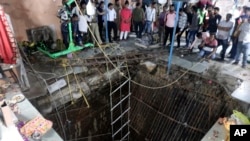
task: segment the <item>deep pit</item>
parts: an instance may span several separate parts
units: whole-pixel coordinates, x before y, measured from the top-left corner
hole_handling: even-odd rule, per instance
[[[213,80],[205,78],[199,75],[191,73],[187,73],[184,77],[176,81],[176,79],[183,74],[184,70],[177,67],[172,67],[172,74],[166,79],[166,67],[159,65],[156,70],[152,73],[147,72],[145,69],[140,68],[131,75],[132,80],[142,84],[146,86],[155,87],[163,86],[169,84],[168,87],[157,89],[152,89],[140,86],[137,85],[131,82],[131,88],[130,105],[128,100],[124,100],[121,105],[123,106],[115,111],[113,117],[119,117],[124,110],[130,107],[129,118],[130,122],[129,127],[130,132],[129,141],[196,141],[200,140],[216,121],[221,117],[230,115],[234,109],[243,111],[243,109],[239,103],[231,98],[220,84]],[[57,112],[50,113],[46,117],[54,122],[54,128],[62,137],[72,141],[111,141],[112,139],[110,104],[110,88],[109,86],[97,91],[91,93],[90,103],[91,107],[88,109],[82,99],[72,104],[70,103],[58,109],[61,119],[58,118]],[[129,87],[127,85],[118,91],[112,102],[118,101],[129,94]],[[126,79],[119,77],[118,81],[112,82],[112,90],[113,90],[123,83]],[[128,132],[126,126],[119,135],[115,136],[115,140],[119,140],[121,136]],[[115,126],[116,130],[118,130],[124,122],[129,119],[123,118]],[[171,84],[169,83],[176,82],[176,83]]]

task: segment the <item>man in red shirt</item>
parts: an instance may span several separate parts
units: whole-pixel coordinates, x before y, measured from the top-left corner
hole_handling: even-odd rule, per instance
[[[200,46],[201,52],[200,50],[199,57],[199,58],[203,58],[203,57],[207,59],[215,59],[216,55],[216,52],[218,44],[217,40],[215,39],[215,35],[214,33],[210,33],[210,36],[204,39]]]

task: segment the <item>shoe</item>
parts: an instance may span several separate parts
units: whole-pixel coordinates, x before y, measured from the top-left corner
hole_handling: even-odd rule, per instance
[[[217,58],[216,60],[220,62],[224,62],[225,60],[221,58]]]
[[[242,68],[245,69],[246,67],[246,65],[243,65]]]
[[[239,65],[237,64],[240,62],[236,61],[231,64],[235,65]]]

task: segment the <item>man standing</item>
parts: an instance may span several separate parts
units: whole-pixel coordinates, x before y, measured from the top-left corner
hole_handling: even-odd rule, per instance
[[[121,11],[120,1],[119,0],[115,0],[115,2],[114,6],[113,6],[116,13],[116,17],[115,22],[118,28],[119,26],[120,28],[120,9]]]
[[[232,31],[232,47],[229,53],[230,54],[229,58],[231,59],[235,59],[235,58],[237,51],[238,37],[236,35],[238,34],[236,34],[240,26],[243,22],[247,22],[247,17],[244,12],[242,14],[241,12],[242,8],[238,8],[238,12],[235,13],[237,14],[233,13],[236,14],[232,17],[236,17],[234,19],[234,29]]]
[[[240,58],[240,54],[243,53],[242,68],[246,68],[247,62],[248,53],[250,46],[250,17],[248,17],[248,22],[246,22],[242,23],[242,24],[239,29],[239,33],[238,42],[236,58],[234,63],[233,64],[237,65],[239,62]]]
[[[218,24],[221,20],[222,18],[222,17],[219,13],[220,10],[219,7],[215,7],[214,10],[215,17],[217,21]]]
[[[208,31],[212,33],[215,33],[216,35],[217,31],[218,25],[221,19],[221,16],[217,13],[219,12],[219,8],[217,7],[216,6],[213,10],[209,11],[209,15],[208,26]]]
[[[145,18],[143,8],[142,10],[141,5],[138,1],[136,4],[136,8],[133,10],[132,14],[132,18],[134,26],[134,28],[137,38],[141,38],[142,36],[143,27],[143,23]]]
[[[67,49],[69,45],[69,32],[68,27],[69,19],[65,16],[64,18],[62,15],[61,20],[61,28],[60,26],[63,40],[63,43]]]
[[[158,18],[159,24],[158,28],[159,40],[160,43],[163,43],[164,36],[164,32],[165,22],[164,23],[165,16],[167,12],[167,7],[165,6],[163,6],[163,10],[160,14]]]
[[[196,33],[197,34],[199,26],[199,17],[197,13],[197,8],[196,6],[192,6],[192,13],[193,13],[192,17],[192,21],[190,25],[189,24],[189,29],[188,40],[187,47],[189,47],[190,43],[192,43],[194,41],[195,37]]]
[[[146,34],[147,33],[151,33],[152,31],[152,24],[155,22],[156,18],[155,20],[156,16],[156,12],[155,8],[156,2],[152,2],[151,6],[150,7],[146,7],[146,17],[145,30],[144,28]]]
[[[109,42],[112,43],[111,32],[113,29],[114,40],[117,40],[117,25],[115,21],[117,17],[116,18],[117,14],[116,11],[115,11],[112,3],[109,3],[108,6],[107,13],[108,29],[108,34]]]
[[[165,36],[163,44],[165,46],[167,42],[168,36],[170,36],[170,41],[169,45],[171,45],[173,33],[174,28],[175,24],[175,19],[176,15],[174,5],[170,5],[169,12],[166,13],[164,21],[165,25]]]
[[[230,32],[232,30],[234,23],[230,21],[232,17],[231,13],[226,15],[226,20],[220,22],[218,26],[218,31],[217,35],[218,45],[222,45],[222,50],[220,55],[221,55],[220,61],[224,61],[225,54],[228,47],[229,46]]]
[[[187,15],[182,8],[179,10],[180,17],[179,15],[179,17],[177,31],[177,47],[180,47],[180,43],[181,37],[183,33],[185,30],[185,28],[187,24]]]
[[[120,14],[120,40],[124,40],[122,39],[126,40],[129,32],[130,32],[131,21],[132,13],[132,12],[129,8],[129,2],[127,1],[126,0],[125,5],[121,11]]]
[[[100,36],[99,32],[99,28],[97,22],[98,22],[97,15],[98,12],[95,12],[95,14],[91,16],[90,16],[89,20],[89,24],[92,32],[93,32],[94,35],[92,35],[92,38],[93,42],[97,42],[95,41],[93,36],[94,36],[96,37],[97,41],[99,44],[103,44],[103,43]],[[91,1],[94,6],[93,9],[94,7],[96,11],[96,3]]]
[[[103,41],[104,41],[103,34],[103,16],[105,13],[103,9],[104,7],[104,3],[102,0],[99,4],[98,9],[97,7],[98,21],[99,33],[102,40]]]

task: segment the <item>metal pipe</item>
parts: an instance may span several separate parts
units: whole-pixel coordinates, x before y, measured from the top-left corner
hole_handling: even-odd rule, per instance
[[[181,6],[182,2],[180,1],[177,2],[177,7],[175,21],[174,31],[173,32],[171,44],[170,52],[168,60],[167,71],[167,75],[169,75],[171,67],[172,59],[173,50],[174,46],[175,37],[177,25],[178,25],[179,14],[179,10]]]
[[[108,21],[107,22],[108,14],[106,13],[106,17],[104,18],[104,22],[105,22],[105,40],[106,40],[106,43],[109,43],[109,38],[108,38]],[[108,2],[109,2],[109,0],[104,0],[104,3],[105,3],[105,9],[108,9]],[[107,12],[107,11],[106,11]]]

